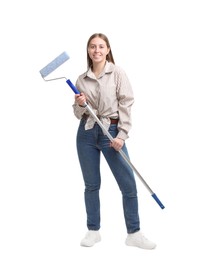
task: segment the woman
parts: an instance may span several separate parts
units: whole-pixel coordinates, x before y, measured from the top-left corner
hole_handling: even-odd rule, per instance
[[[124,160],[118,151],[122,149],[128,157],[128,153],[125,142],[128,137],[128,133],[131,127],[131,108],[134,102],[133,92],[129,81],[124,71],[115,64],[108,38],[104,34],[98,33],[94,33],[89,39],[87,43],[87,71],[77,78],[76,85],[81,94],[76,94],[73,108],[75,116],[80,120],[77,136],[77,151],[85,186],[85,192],[84,192],[87,217],[87,224],[88,232],[81,242],[81,246],[92,246],[101,240],[100,231],[100,202],[99,193],[101,181],[100,174],[100,156],[102,152],[113,174],[122,194],[123,202],[123,209],[127,232],[126,245],[139,247],[145,249],[152,249],[156,247],[154,243],[145,238],[140,231],[140,223],[138,211],[138,202],[136,184],[133,171]],[[111,142],[94,119],[89,113],[85,105],[87,102],[114,139]]]

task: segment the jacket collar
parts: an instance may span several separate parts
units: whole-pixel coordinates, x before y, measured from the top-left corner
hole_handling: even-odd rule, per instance
[[[113,63],[106,61],[106,63],[104,69],[101,74],[100,77],[103,77],[105,74],[112,73],[115,65]],[[84,72],[84,78],[87,77],[91,78],[95,78],[94,73],[93,73],[91,68],[89,68],[85,74]]]

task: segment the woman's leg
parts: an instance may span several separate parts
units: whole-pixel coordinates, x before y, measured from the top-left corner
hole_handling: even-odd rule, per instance
[[[87,130],[84,129],[85,120],[82,120],[79,126],[77,136],[77,148],[78,156],[83,176],[85,187],[84,195],[87,217],[87,226],[89,230],[100,230],[100,204],[99,193],[101,181],[100,174],[100,152],[97,146],[97,129],[95,126],[93,129]]]
[[[138,211],[138,204],[137,191],[135,179],[133,170],[131,168],[124,159],[119,152],[109,146],[109,141],[107,136],[100,137],[100,145],[104,156],[117,182],[122,193],[123,203],[124,214],[127,231],[129,233],[133,233],[140,230],[140,223]],[[113,138],[117,135],[117,125],[111,125],[109,131]],[[122,149],[128,157],[128,153],[125,143]]]

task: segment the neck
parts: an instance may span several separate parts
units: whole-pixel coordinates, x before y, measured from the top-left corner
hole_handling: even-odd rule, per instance
[[[105,66],[106,61],[103,61],[105,62],[93,64],[92,70],[96,77],[100,76],[99,75],[103,70]]]

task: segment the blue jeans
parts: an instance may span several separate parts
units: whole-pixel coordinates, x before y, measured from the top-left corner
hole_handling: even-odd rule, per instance
[[[138,210],[137,189],[133,170],[131,168],[123,158],[120,153],[113,148],[110,147],[110,141],[108,137],[104,135],[100,127],[96,122],[92,129],[86,130],[84,129],[85,119],[82,119],[79,125],[77,135],[77,148],[78,156],[83,176],[85,187],[84,195],[87,217],[87,228],[90,230],[100,230],[100,203],[99,192],[101,183],[100,168],[100,156],[102,152],[116,180],[122,194],[124,215],[126,225],[127,233],[134,233],[140,229],[140,224]],[[118,132],[116,124],[111,124],[109,130],[112,137],[116,137]],[[125,143],[122,149],[128,157],[129,156]]]

